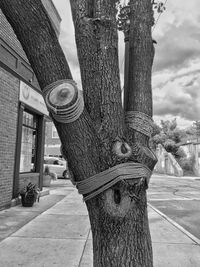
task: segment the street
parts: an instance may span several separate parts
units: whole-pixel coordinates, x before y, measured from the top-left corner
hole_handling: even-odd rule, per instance
[[[181,226],[187,231],[193,235],[200,240],[200,228],[199,224],[200,220],[200,177],[194,177],[190,178],[182,177],[175,177],[156,174],[152,176],[148,191],[148,203],[155,208],[175,222]]]

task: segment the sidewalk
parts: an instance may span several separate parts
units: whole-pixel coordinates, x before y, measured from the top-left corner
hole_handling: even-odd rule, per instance
[[[14,267],[18,266],[27,267],[92,267],[92,238],[90,230],[90,226],[86,208],[81,196],[77,192],[70,182],[65,180],[59,180],[54,182],[48,195],[41,197],[40,202],[29,208],[17,206],[0,212],[0,267]],[[200,267],[200,246],[190,237],[181,231],[171,222],[170,222],[152,207],[148,207],[154,254],[154,267]]]

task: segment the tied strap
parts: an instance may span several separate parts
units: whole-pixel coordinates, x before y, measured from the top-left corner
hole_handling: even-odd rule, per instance
[[[122,180],[132,179],[136,179],[145,177],[148,185],[149,181],[149,180],[152,173],[150,169],[142,164],[133,162],[128,162],[126,163],[119,164],[104,171],[94,175],[84,180],[77,182],[76,185],[77,188],[79,193],[83,195],[88,194],[82,198],[84,199],[82,200],[86,201],[96,196],[109,188],[118,182]]]
[[[125,121],[128,126],[134,130],[135,130],[149,137],[150,138],[153,132],[153,121],[151,117],[146,114],[142,112],[136,111],[127,111],[125,117]]]

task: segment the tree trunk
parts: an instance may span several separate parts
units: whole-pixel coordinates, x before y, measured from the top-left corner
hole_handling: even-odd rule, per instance
[[[118,46],[116,16],[116,1],[96,0],[71,0],[71,4],[82,80],[85,105],[83,112],[78,119],[71,123],[66,124],[58,121],[51,114],[61,140],[64,153],[68,160],[70,169],[74,172],[75,181],[80,181],[121,163],[135,161],[143,164],[152,170],[157,160],[148,147],[149,138],[126,125],[124,118],[126,111],[139,111],[151,116],[152,112],[151,83],[151,70],[153,58],[153,50],[151,36],[151,26],[152,12],[150,0],[131,0],[130,56],[130,64],[128,102],[124,111],[121,102],[121,92],[118,61]],[[148,224],[146,190],[146,180],[142,178],[121,181],[92,199],[86,201],[90,219],[93,236],[94,267],[129,267],[153,267],[151,241]],[[46,13],[40,1],[30,0],[1,0],[0,6],[15,32],[22,45],[36,75],[42,90],[48,85],[62,79],[73,79],[68,65]]]

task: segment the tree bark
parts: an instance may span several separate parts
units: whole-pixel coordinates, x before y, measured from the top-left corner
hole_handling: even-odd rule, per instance
[[[147,137],[127,128],[124,122],[124,113],[121,101],[121,92],[118,63],[116,13],[116,1],[96,0],[71,0],[72,11],[75,28],[76,40],[82,80],[85,105],[84,111],[76,121],[67,124],[61,123],[53,119],[63,146],[63,151],[69,162],[69,167],[73,170],[75,181],[80,181],[120,163],[132,161],[140,162],[152,170],[156,162],[149,149]],[[145,179],[138,179],[122,181],[86,202],[90,219],[93,237],[94,267],[152,267],[152,256],[151,241],[148,224],[146,192],[146,186]],[[1,0],[0,7],[10,23],[23,47],[40,84],[42,90],[51,83],[61,79],[73,79],[70,70],[45,10],[40,1],[30,0]],[[151,27],[149,23],[152,15],[151,11],[150,0],[133,0],[131,4],[132,19],[130,47],[130,71],[129,75],[130,85],[128,95],[127,111],[134,110],[141,111],[151,116],[152,112],[151,83],[151,68],[153,57],[150,36]],[[137,38],[132,37],[135,33]]]
[[[85,104],[88,111],[103,143],[109,148],[109,144],[116,138],[122,138],[123,134],[123,113],[121,99],[121,92],[118,61],[118,38],[116,20],[116,14],[115,1],[89,1],[91,4],[84,0],[71,0],[71,5],[75,30],[76,41],[82,81]]]
[[[0,2],[0,7],[14,30],[20,42],[35,73],[42,91],[43,91],[44,87],[60,79],[72,79],[72,75],[65,57],[50,21],[42,4],[41,1],[27,0],[12,0],[4,1],[4,0]],[[76,177],[77,173],[77,180],[85,178],[98,172],[101,168],[100,157],[98,152],[99,142],[97,137],[90,116],[85,108],[84,111],[78,120],[73,123],[65,125],[54,121],[56,127],[62,143],[67,157],[69,161],[69,167],[73,169]],[[83,165],[83,159],[85,159],[85,163]]]

